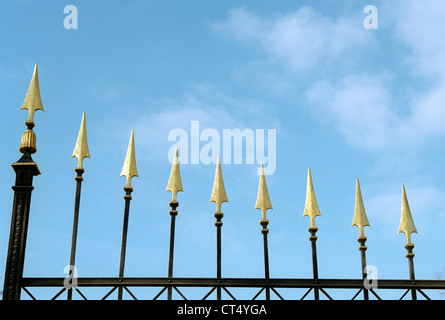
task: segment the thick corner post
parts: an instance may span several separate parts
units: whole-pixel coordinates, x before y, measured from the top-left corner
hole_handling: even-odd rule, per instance
[[[40,97],[37,66],[36,63],[27,95],[21,108],[29,110],[29,118],[25,123],[28,129],[23,133],[19,150],[23,155],[18,161],[12,164],[12,166],[16,174],[16,179],[15,184],[12,188],[14,192],[9,242],[7,256],[3,295],[3,300],[20,300],[21,292],[21,282],[23,275],[26,245],[31,198],[31,193],[33,189],[33,177],[40,174],[39,168],[30,156],[37,151],[36,144],[36,136],[32,129],[35,125],[33,120],[34,112],[43,109]]]

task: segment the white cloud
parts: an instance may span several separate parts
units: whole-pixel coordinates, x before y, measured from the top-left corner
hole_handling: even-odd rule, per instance
[[[386,11],[394,23],[394,36],[408,48],[410,54],[406,58],[407,66],[417,73],[424,75],[442,78],[445,76],[445,39],[442,34],[445,29],[445,3],[442,1],[429,0],[420,2],[412,1],[400,1],[394,6],[387,6]]]
[[[264,71],[268,69],[264,65],[280,63],[293,72],[294,77],[281,77],[277,87],[285,89],[289,94],[291,88],[305,92],[306,103],[314,112],[315,119],[333,127],[349,144],[373,152],[391,152],[406,151],[424,146],[430,140],[445,135],[445,46],[445,39],[441,36],[445,28],[445,4],[438,1],[428,1],[428,5],[417,1],[403,1],[393,5],[382,4],[379,9],[385,29],[380,28],[375,31],[365,30],[362,25],[363,16],[353,12],[348,16],[330,17],[322,14],[309,7],[304,7],[294,12],[282,15],[258,16],[242,8],[230,11],[227,19],[215,25],[215,29],[245,43],[251,44],[264,53],[267,59],[261,62]],[[397,52],[396,57],[384,53],[384,43],[381,39],[395,42],[390,50]],[[256,72],[260,76],[268,75],[267,82],[279,78],[266,73]],[[314,80],[313,73],[323,78]],[[379,66],[371,70],[374,63]]]
[[[306,71],[324,64],[335,63],[338,59],[347,57],[351,58],[357,54],[357,50],[372,46],[373,33],[365,33],[361,27],[360,21],[355,18],[345,17],[333,18],[322,15],[310,7],[304,7],[295,12],[272,18],[263,18],[255,15],[242,8],[231,10],[227,20],[214,25],[215,29],[222,33],[227,34],[240,41],[256,44],[259,48],[265,52],[274,60],[283,62],[297,71]]]
[[[390,108],[391,102],[391,98],[386,88],[386,81],[385,77],[365,74],[360,74],[342,78],[338,83],[334,84],[328,81],[321,81],[314,84],[307,92],[307,99],[310,106],[314,108],[316,117],[320,118],[324,121],[333,122],[337,130],[351,143],[362,147],[371,150],[379,149],[387,144],[390,136],[394,134],[393,129],[398,123],[397,115]]]

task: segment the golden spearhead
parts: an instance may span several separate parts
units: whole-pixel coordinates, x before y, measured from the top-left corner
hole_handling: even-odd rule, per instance
[[[267,187],[266,182],[263,165],[261,165],[261,170],[257,198],[255,206],[254,210],[255,209],[260,209],[262,213],[262,219],[266,221],[266,211],[269,209],[273,209],[270,199]]]
[[[37,63],[36,63],[28,91],[22,106],[19,110],[26,109],[29,111],[29,116],[28,121],[33,121],[33,116],[35,111],[40,110],[44,111],[40,95]]]
[[[309,216],[311,224],[311,227],[315,227],[315,217],[317,216],[321,216],[316,199],[312,180],[310,168],[308,169],[307,184],[306,198],[304,211],[303,216]]]
[[[134,131],[132,130],[130,139],[124,164],[120,176],[125,176],[127,179],[126,187],[131,187],[131,181],[132,177],[137,176],[138,178],[138,173],[137,171],[135,154],[134,139]]]
[[[176,197],[178,192],[183,190],[180,174],[179,162],[178,151],[178,147],[176,144],[176,147],[173,161],[169,179],[166,191],[171,191],[172,193],[172,202],[176,202]]]
[[[82,118],[78,136],[74,151],[72,157],[77,157],[78,161],[78,168],[82,168],[83,159],[86,157],[91,158],[89,152],[87,140],[86,124],[85,119],[85,113],[84,111]]]
[[[359,228],[360,236],[360,237],[364,237],[364,227],[366,226],[370,226],[366,214],[363,201],[359,182],[358,177],[356,180],[356,187],[355,208],[354,215],[353,219],[352,226],[356,226]]]
[[[407,198],[406,193],[404,186],[402,186],[402,204],[401,217],[399,229],[399,233],[405,233],[407,241],[407,245],[412,245],[411,240],[411,233],[415,232],[416,234],[417,232],[411,213]]]
[[[210,202],[215,202],[217,206],[217,212],[221,212],[221,204],[224,202],[228,202],[228,200],[225,189],[224,184],[221,167],[220,157],[218,154],[214,183],[210,200]]]

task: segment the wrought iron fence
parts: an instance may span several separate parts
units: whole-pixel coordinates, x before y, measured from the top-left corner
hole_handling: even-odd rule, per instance
[[[17,177],[13,188],[14,193],[10,234],[6,265],[3,300],[20,300],[23,291],[32,299],[37,299],[32,292],[32,288],[56,288],[51,300],[66,296],[66,300],[72,300],[74,291],[83,299],[89,299],[84,292],[89,288],[107,288],[106,294],[92,299],[106,299],[117,290],[117,299],[122,300],[125,291],[132,299],[138,299],[134,288],[156,288],[155,293],[149,298],[156,300],[166,293],[167,299],[172,300],[174,291],[183,299],[188,299],[183,288],[204,288],[205,294],[199,297],[205,300],[216,291],[216,300],[221,300],[223,292],[231,299],[236,299],[234,292],[237,288],[250,288],[255,290],[251,300],[258,299],[263,292],[266,299],[284,299],[279,290],[296,289],[303,290],[301,295],[294,294],[292,299],[305,299],[312,296],[314,300],[334,298],[328,291],[332,289],[352,289],[351,299],[356,299],[362,294],[364,300],[373,299],[382,299],[377,290],[403,290],[402,299],[410,293],[411,299],[416,300],[419,294],[424,298],[429,300],[426,290],[445,290],[445,280],[416,280],[414,270],[414,245],[411,241],[411,234],[416,231],[404,187],[402,191],[402,208],[399,232],[406,234],[406,247],[409,270],[409,279],[404,280],[378,279],[378,288],[372,287],[372,279],[368,279],[364,228],[369,225],[364,207],[358,178],[356,182],[356,199],[353,225],[358,227],[361,258],[362,279],[322,279],[318,277],[317,242],[315,219],[320,213],[316,199],[310,170],[308,169],[306,201],[303,215],[310,218],[309,239],[311,244],[313,277],[309,279],[293,278],[270,278],[269,271],[267,210],[273,208],[269,197],[263,166],[261,171],[257,199],[255,208],[262,211],[261,221],[264,250],[264,278],[222,278],[221,273],[221,231],[223,214],[221,210],[222,204],[228,201],[225,190],[219,157],[216,167],[215,178],[210,201],[216,204],[215,221],[217,240],[217,265],[215,278],[182,278],[173,276],[175,225],[179,204],[177,197],[178,192],[183,191],[179,166],[178,149],[176,149],[167,188],[172,194],[172,199],[169,203],[171,220],[168,272],[167,277],[124,277],[128,223],[133,190],[131,179],[139,174],[136,167],[134,144],[134,135],[132,131],[121,176],[126,176],[126,181],[124,199],[125,203],[119,273],[119,277],[78,277],[74,275],[80,198],[84,172],[83,161],[85,157],[90,157],[88,147],[84,112],[76,145],[73,154],[78,160],[78,165],[75,169],[76,188],[69,274],[67,278],[53,277],[24,277],[23,273],[28,224],[34,176],[38,176],[41,172],[31,156],[36,152],[36,136],[33,131],[35,110],[43,110],[40,94],[37,64],[24,102],[21,108],[29,110],[29,119],[25,122],[27,129],[23,135],[19,149],[23,156],[12,165]]]

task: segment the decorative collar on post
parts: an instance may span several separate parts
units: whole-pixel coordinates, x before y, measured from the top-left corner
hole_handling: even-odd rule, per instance
[[[172,202],[177,202],[176,197],[178,192],[183,190],[180,173],[179,163],[178,150],[178,146],[176,146],[174,157],[173,161],[170,175],[166,191],[171,191],[172,193]]]

